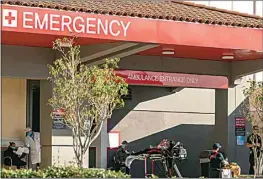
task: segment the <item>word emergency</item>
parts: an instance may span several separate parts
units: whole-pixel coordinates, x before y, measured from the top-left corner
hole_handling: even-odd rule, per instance
[[[85,16],[74,16],[74,17],[66,15],[52,14],[46,13],[41,15],[36,12],[23,12],[23,28],[32,29],[37,29],[55,31],[63,31],[61,32],[67,31],[75,33],[82,33],[98,35],[110,35],[115,37],[122,36],[126,37],[131,23],[130,21],[115,20],[115,19],[111,20]]]

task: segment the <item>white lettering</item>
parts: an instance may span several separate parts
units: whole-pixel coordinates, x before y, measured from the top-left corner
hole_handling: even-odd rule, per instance
[[[160,76],[160,78],[159,76],[160,80],[159,78],[160,82],[164,82],[164,76]]]
[[[187,78],[187,83],[198,83],[198,78],[190,77]]]
[[[75,32],[80,33],[84,33],[85,32],[85,28],[84,21],[82,17],[76,17],[75,19],[74,17],[73,24],[73,28]],[[80,28],[81,29],[77,29],[76,25],[77,26],[77,20],[80,20],[82,22],[78,24],[80,25],[78,25]]]
[[[97,34],[100,34],[100,30],[101,28],[104,33],[104,35],[107,35],[108,33],[108,20],[105,20],[105,21],[104,25],[101,20],[102,19],[98,19],[98,24],[97,22],[98,26],[97,28],[98,28]]]
[[[37,12],[35,15],[35,28],[38,29],[44,29],[44,26],[46,31],[48,28],[48,14],[45,14],[43,19],[41,23],[41,20]]]
[[[50,30],[58,31],[61,30],[57,27],[52,26],[55,25],[59,25],[59,23],[60,23],[58,19],[55,19],[61,17],[59,15],[51,14],[50,15]]]
[[[127,35],[127,31],[131,23],[130,21],[125,25],[126,24],[122,21],[121,20],[121,24],[123,28],[124,33],[123,31],[124,35],[125,38]]]
[[[87,22],[86,27],[87,28],[86,32],[89,34],[96,34],[96,31],[94,30],[90,30],[90,28],[96,28],[96,25],[95,24],[91,24],[90,20],[91,21],[96,21],[96,18],[87,18]]]
[[[110,35],[115,37],[120,36],[127,37],[129,27],[131,26],[131,22],[129,21],[112,20],[95,18],[90,17],[84,18],[81,16],[72,17],[67,15],[50,14],[46,13],[41,14],[34,12],[23,12],[23,27],[29,29],[34,29],[54,31],[59,31],[63,32],[67,31],[69,32],[84,33],[98,35]],[[159,81],[159,76],[156,77],[152,75],[148,76],[139,77],[142,79],[146,78],[146,80],[155,81],[158,79]],[[170,80],[172,79],[167,79]]]
[[[26,22],[33,22],[32,16],[31,18],[27,18],[27,15],[29,15],[33,16],[33,12],[24,12],[23,15],[23,28],[26,28],[33,29],[33,24],[31,25],[26,24]]]
[[[63,15],[62,17],[61,30],[62,31],[64,31],[66,26],[66,28],[67,28],[69,32],[73,32],[72,31],[70,27],[71,22],[72,24],[72,20],[70,16]],[[66,20],[67,18],[67,22]]]
[[[116,30],[118,31],[115,33],[113,31],[113,24],[115,23],[119,26],[120,26],[120,22],[116,20],[112,20],[109,25],[109,30],[111,34],[111,35],[116,36],[118,36],[120,34],[120,30]]]

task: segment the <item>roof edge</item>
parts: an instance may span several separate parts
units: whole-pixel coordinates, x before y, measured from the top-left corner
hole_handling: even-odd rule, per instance
[[[219,12],[226,13],[234,15],[237,15],[250,18],[259,19],[263,20],[263,17],[257,15],[253,15],[246,13],[242,13],[237,11],[222,9],[223,8],[218,8],[205,5],[193,3],[194,2],[187,2],[180,0],[171,0],[170,2],[183,4],[185,5],[192,6],[196,7],[203,8],[210,10]]]

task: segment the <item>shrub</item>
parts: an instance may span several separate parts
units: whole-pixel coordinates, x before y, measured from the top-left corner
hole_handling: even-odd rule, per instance
[[[130,178],[130,176],[125,174],[121,172],[117,172],[108,170],[100,169],[88,169],[73,167],[49,167],[49,168],[41,170],[35,171],[28,169],[12,170],[2,169],[1,174],[1,178]]]

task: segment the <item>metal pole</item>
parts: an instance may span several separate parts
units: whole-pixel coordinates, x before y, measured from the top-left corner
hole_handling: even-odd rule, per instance
[[[183,178],[175,162],[174,164],[174,168],[179,178]]]
[[[253,15],[256,15],[256,0],[253,0]]]
[[[253,15],[256,15],[256,0],[253,0]],[[256,73],[254,73],[253,76],[253,81],[256,81]]]
[[[144,160],[145,174],[145,178],[147,178],[147,160],[146,155]]]
[[[152,160],[152,173],[154,176],[154,160]]]

